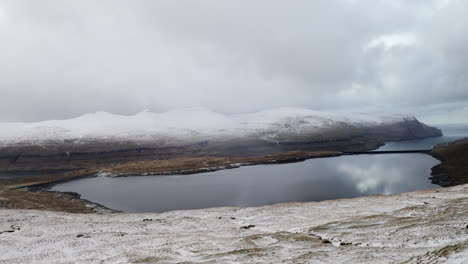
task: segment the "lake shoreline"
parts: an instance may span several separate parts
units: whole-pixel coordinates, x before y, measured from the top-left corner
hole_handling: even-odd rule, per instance
[[[60,194],[54,191],[50,191],[50,187],[56,184],[72,181],[84,178],[101,176],[112,177],[150,176],[167,175],[184,175],[238,168],[244,166],[251,166],[265,164],[278,164],[300,162],[310,159],[366,154],[383,155],[385,154],[372,152],[352,153],[329,151],[314,152],[292,151],[293,152],[279,153],[256,157],[235,158],[227,157],[181,158],[169,160],[160,160],[129,162],[112,166],[90,169],[78,170],[61,173],[51,174],[39,177],[28,177],[6,180],[0,180],[0,208],[17,208],[55,210],[77,213],[102,211],[100,212],[114,212],[116,211],[99,204],[81,198],[80,194]],[[443,187],[456,186],[459,181],[453,181],[449,174],[456,170],[452,169],[450,173],[443,169],[448,159],[434,151],[417,150],[408,152],[426,154],[442,162],[432,168],[430,178],[433,183]],[[35,201],[26,198],[30,193],[32,197],[44,196],[49,198]],[[54,206],[48,206],[43,205],[50,199],[55,200]],[[70,208],[69,203],[75,204]],[[12,205],[7,203],[13,201]]]
[[[215,157],[197,158],[185,158],[169,160],[162,160],[124,163],[124,165],[110,166],[102,168],[78,170],[62,173],[39,176],[19,178],[7,180],[0,180],[0,208],[33,209],[60,211],[75,213],[92,213],[97,212],[92,208],[99,208],[99,211],[117,211],[99,204],[81,198],[81,195],[72,195],[48,190],[53,185],[90,177],[96,177],[100,175],[109,175],[113,174],[118,177],[131,177],[131,175],[146,173],[152,169],[151,173],[147,176],[167,175],[190,174],[237,168],[243,166],[250,166],[264,164],[276,164],[300,162],[308,159],[317,158],[334,157],[342,155],[342,153],[329,151],[313,152],[303,152],[297,151],[291,152],[267,155],[258,157],[234,158]],[[213,164],[217,166],[207,167],[205,164]],[[51,199],[56,203],[49,205]],[[12,204],[7,202],[12,200]]]
[[[257,157],[237,158],[224,158],[218,157],[196,158],[179,159],[160,161],[131,162],[105,168],[81,170],[74,171],[52,176],[45,180],[40,181],[36,176],[31,179],[23,179],[12,181],[15,185],[10,188],[12,192],[16,192],[16,196],[27,196],[29,192],[38,195],[50,195],[59,205],[47,209],[71,212],[115,212],[115,210],[106,207],[100,204],[83,199],[78,195],[59,194],[55,191],[50,191],[50,187],[56,184],[72,181],[84,178],[101,176],[114,177],[149,176],[191,174],[238,168],[244,166],[251,166],[263,164],[279,164],[299,162],[311,159],[343,156],[348,155],[361,155],[354,153],[328,152],[288,152]],[[82,208],[76,208],[69,210],[66,205],[71,201],[75,201],[81,204]],[[19,208],[25,207],[32,209],[37,209],[38,205],[34,203],[19,205]],[[430,154],[425,151],[417,151],[423,154]],[[378,154],[374,153],[374,155],[386,155],[384,154]],[[206,166],[211,164],[216,166]]]

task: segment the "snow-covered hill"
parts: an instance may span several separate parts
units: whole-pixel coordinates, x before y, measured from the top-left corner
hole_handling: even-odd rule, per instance
[[[0,212],[0,263],[197,263],[399,263],[467,263],[468,253],[468,232],[466,227],[468,212],[468,184],[454,187],[405,193],[388,196],[373,196],[320,202],[294,203],[245,208],[219,208],[139,214],[72,214],[55,212],[5,209]]]
[[[184,142],[188,141],[255,136],[259,138],[268,139],[279,133],[301,134],[318,132],[344,125],[361,126],[374,126],[382,124],[389,124],[412,118],[398,115],[380,116],[358,113],[338,113],[322,112],[299,108],[282,108],[252,113],[228,115],[218,113],[202,108],[191,108],[158,113],[144,111],[131,116],[118,115],[102,112],[87,114],[76,118],[65,120],[53,120],[34,123],[0,123],[0,143],[7,144],[48,141],[53,140],[101,139],[102,140],[122,139],[135,141],[156,139],[164,137]]]

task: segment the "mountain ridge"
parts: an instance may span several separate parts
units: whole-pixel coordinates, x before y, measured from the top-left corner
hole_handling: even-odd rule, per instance
[[[97,139],[144,141],[157,139],[164,136],[185,142],[208,140],[215,138],[258,137],[262,139],[275,141],[274,135],[278,133],[297,135],[304,133],[322,133],[328,129],[348,125],[359,127],[368,127],[416,119],[414,117],[393,115],[380,116],[358,113],[321,112],[300,108],[284,108],[272,109],[253,113],[226,115],[218,113],[202,108],[190,108],[158,113],[144,111],[131,116],[118,115],[105,112],[98,112],[91,114],[86,114],[79,117],[65,120],[52,120],[33,123],[0,123],[0,144],[6,145],[18,143],[29,143],[64,140]]]
[[[163,113],[142,112],[132,116],[122,116],[105,113],[89,114],[72,120],[55,120],[36,123],[0,123],[0,170],[22,170],[67,169],[87,168],[130,161],[167,159],[185,157],[206,157],[211,156],[234,157],[250,157],[290,151],[365,151],[374,149],[389,141],[410,140],[443,135],[440,130],[423,124],[413,117],[401,116],[377,116],[348,113],[328,113],[296,108],[270,110],[248,114],[224,115],[203,109],[191,110],[180,110]]]

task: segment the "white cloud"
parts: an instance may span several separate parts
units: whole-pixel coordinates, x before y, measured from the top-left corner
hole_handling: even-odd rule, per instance
[[[468,104],[467,78],[468,60],[467,2],[434,0],[402,1],[341,0],[319,1],[298,0],[293,2],[257,0],[248,2],[207,0],[193,1],[160,1],[92,0],[70,1],[48,0],[37,1],[15,0],[0,0],[0,6],[8,16],[8,26],[0,27],[0,121],[35,121],[78,116],[89,112],[104,111],[120,114],[133,114],[145,108],[156,111],[185,107],[203,106],[219,112],[245,112],[285,106],[307,107],[320,110],[362,108],[408,109],[410,105],[416,114],[423,116],[429,107],[455,101]]]
[[[388,50],[394,47],[401,46],[412,46],[417,44],[418,40],[416,36],[414,34],[410,33],[396,33],[398,34],[394,34],[382,35],[378,37],[373,39],[363,47],[365,52],[366,50],[382,46],[386,50]]]
[[[7,14],[5,10],[5,9],[0,6],[0,21],[2,21],[6,19],[7,18]]]

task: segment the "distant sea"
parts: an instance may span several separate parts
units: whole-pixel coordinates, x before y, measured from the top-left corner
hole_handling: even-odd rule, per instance
[[[386,144],[375,151],[383,151],[406,150],[422,150],[431,149],[438,144],[452,142],[464,138],[468,138],[468,124],[446,124],[442,125],[432,125],[442,130],[443,136],[439,137],[435,137],[418,140],[407,141],[395,142],[386,142]]]

